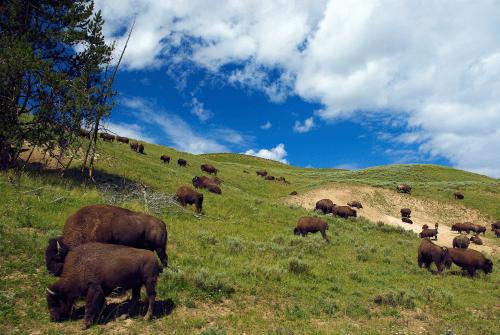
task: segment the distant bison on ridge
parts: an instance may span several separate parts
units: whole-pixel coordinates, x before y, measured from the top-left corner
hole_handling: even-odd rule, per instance
[[[303,216],[305,217],[300,217],[296,226],[293,231],[295,235],[300,235],[305,236],[309,233],[313,233],[320,232],[322,236],[326,241],[330,241],[329,237],[326,235],[326,231],[328,228],[328,223],[316,217]]]
[[[334,203],[329,199],[322,199],[318,201],[317,201],[315,205],[315,209],[320,211],[324,214],[332,213],[333,211]]]
[[[171,157],[166,155],[162,155],[160,158],[161,161],[163,161],[163,163],[170,163]]]
[[[257,176],[259,176],[263,177],[267,176],[268,172],[265,170],[260,170],[256,171]]]
[[[199,177],[197,176],[192,179],[192,183],[195,188],[204,188],[208,190],[209,192],[217,194],[221,194],[222,193],[220,187],[219,188],[220,181],[215,177],[212,179],[205,176],[204,176]]]
[[[139,143],[135,142],[131,143],[130,142],[130,146],[131,150],[136,151],[138,150]]]
[[[274,176],[270,175],[267,175],[263,178],[266,180],[270,181],[274,181],[276,179]]]
[[[455,199],[461,200],[465,198],[464,197],[463,193],[459,192],[454,192],[453,194]]]
[[[411,194],[412,187],[410,185],[406,184],[401,184],[397,186],[397,191],[401,193]]]
[[[65,223],[62,236],[50,240],[45,254],[46,264],[48,271],[56,276],[60,275],[62,268],[62,263],[68,251],[82,244],[90,242],[97,242],[118,244],[156,251],[163,265],[168,266],[168,257],[166,253],[167,241],[167,231],[165,223],[159,219],[149,215],[114,206],[101,204],[83,207],[67,218]]]
[[[107,142],[113,142],[115,140],[115,136],[107,133],[101,133],[100,132],[99,137],[102,139]]]
[[[202,211],[203,199],[203,193],[201,193],[197,192],[189,187],[185,186],[180,186],[182,187],[179,187],[176,193],[176,197],[179,202],[182,206],[186,206],[187,204],[191,205],[195,205],[196,211],[199,213],[203,212]]]
[[[120,136],[116,136],[116,140],[119,142],[126,144],[130,143],[129,142],[129,138]]]
[[[363,207],[361,203],[362,202],[356,201],[351,201],[347,203],[348,206],[360,209],[364,208]]]
[[[201,166],[201,170],[210,174],[214,174],[216,176],[218,171],[215,167],[209,164],[204,164],[202,165]]]
[[[178,159],[178,161],[177,162],[180,167],[186,167],[187,165],[187,161],[184,159]]]

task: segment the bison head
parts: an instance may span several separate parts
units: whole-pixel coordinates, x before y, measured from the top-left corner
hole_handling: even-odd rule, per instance
[[[492,272],[493,270],[493,263],[490,259],[486,259],[485,263],[483,267],[483,271],[487,274]]]
[[[61,237],[49,239],[47,248],[45,254],[46,265],[48,272],[58,277],[61,274],[65,257],[69,251],[69,249],[66,245],[61,242]]]
[[[300,235],[300,232],[298,228],[294,228],[293,232],[295,236],[296,235]]]
[[[50,316],[51,321],[58,322],[62,321],[69,318],[71,309],[71,304],[68,300],[68,298],[65,293],[61,290],[57,284],[55,284],[50,287],[46,289],[47,293],[47,300]]]

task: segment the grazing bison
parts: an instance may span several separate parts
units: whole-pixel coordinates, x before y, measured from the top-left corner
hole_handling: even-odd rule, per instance
[[[75,300],[83,296],[86,300],[84,322],[84,329],[90,328],[105,302],[105,297],[118,287],[126,290],[132,288],[132,299],[129,310],[129,314],[133,314],[139,300],[141,287],[145,285],[148,298],[148,309],[144,318],[148,320],[152,318],[158,277],[163,269],[152,252],[148,250],[134,248],[118,245],[98,243],[88,243],[79,246],[70,251],[64,263],[64,268],[61,278],[54,284],[47,288],[47,300],[51,321],[61,321],[69,317]]]
[[[216,176],[218,171],[215,167],[209,164],[204,164],[200,167],[203,172],[207,172],[209,174],[214,174]]]
[[[486,274],[491,273],[493,268],[493,264],[491,260],[487,259],[484,255],[479,252],[475,250],[469,249],[464,249],[454,248],[449,250],[452,261],[458,266],[467,271],[470,276],[474,276],[477,270],[482,270]]]
[[[131,150],[135,151],[139,150],[138,149],[139,144],[136,142],[132,143],[130,143],[130,146]]]
[[[464,199],[464,197],[463,193],[459,192],[454,192],[453,195],[454,195],[454,199],[456,199],[460,200]]]
[[[284,184],[289,184],[289,182],[284,178],[286,177],[281,177],[277,178],[278,181]]]
[[[86,138],[90,139],[91,134],[90,131],[89,131],[85,129],[79,129],[78,134],[78,136],[85,138]]]
[[[401,193],[404,193],[411,194],[412,187],[410,185],[406,184],[401,184],[397,186],[397,191]]]
[[[460,236],[456,236],[453,240],[453,248],[460,248],[467,249],[470,243],[469,239],[464,235],[458,235]]]
[[[475,235],[480,235],[478,234],[483,233],[483,237],[484,236],[486,231],[486,227],[481,225],[472,224],[472,228],[471,230],[477,234]]]
[[[163,163],[170,163],[171,157],[166,155],[162,155],[160,158],[161,161],[163,161]]]
[[[167,241],[167,231],[165,223],[159,219],[149,215],[114,206],[101,204],[103,205],[92,205],[81,208],[73,214],[66,220],[62,236],[58,238],[49,240],[45,255],[47,269],[51,274],[59,276],[62,269],[62,263],[68,251],[82,244],[90,242],[97,242],[118,244],[156,251],[163,265],[168,266],[168,257],[166,253]]]
[[[315,206],[315,210],[319,210],[320,211],[324,214],[332,213],[333,211],[334,203],[329,199],[320,199],[322,200],[317,201]]]
[[[498,221],[496,222],[491,224],[491,230],[494,231],[496,229],[500,229],[500,221]]]
[[[220,181],[216,176],[212,179],[205,176],[204,176],[199,177],[197,176],[192,179],[192,183],[195,188],[203,188],[208,190],[209,192],[217,194],[221,194],[222,193],[218,183],[220,183]]]
[[[198,213],[202,212],[203,197],[202,193],[197,192],[189,187],[185,186],[182,186],[177,189],[176,195],[177,199],[182,206],[186,206],[187,204],[191,205],[195,205],[195,207]]]
[[[100,133],[99,136],[101,138],[105,141],[108,142],[113,142],[115,138],[115,136],[107,133]]]
[[[298,192],[296,191],[292,191],[289,195],[293,196],[298,195]]]
[[[315,233],[319,231],[324,239],[327,241],[330,241],[329,237],[326,235],[326,231],[328,228],[328,224],[324,221],[316,217],[310,217],[306,216],[300,218],[296,226],[293,231],[295,235],[300,235],[305,236],[309,233]]]
[[[129,138],[120,136],[116,136],[116,140],[119,142],[126,144],[130,143],[129,142]]]
[[[267,175],[263,178],[266,180],[271,181],[275,180],[275,177],[271,175]]]
[[[348,206],[337,206],[335,205],[334,204],[332,214],[346,219],[349,217],[357,217],[357,213],[356,210],[353,209]]]
[[[139,144],[137,150],[138,153],[143,154],[144,154],[144,150],[145,148],[143,144]]]
[[[347,203],[348,206],[360,209],[364,208],[363,207],[361,203],[362,202],[356,201],[352,201]]]
[[[265,170],[260,170],[256,171],[257,176],[259,176],[263,177],[267,176],[268,172]]]
[[[413,221],[411,219],[406,217],[402,217],[401,221],[402,219],[402,223],[403,222],[410,224],[413,224]]]
[[[497,238],[500,237],[500,229],[495,229],[494,231],[495,235]]]
[[[479,236],[475,235],[476,236],[471,236],[470,241],[471,242],[478,245],[482,245],[483,243]]]
[[[436,229],[432,229],[426,228],[428,229],[421,229],[423,230],[419,233],[419,237],[422,238],[429,238],[434,237],[436,241],[437,240],[438,230]]]
[[[472,223],[466,222],[464,223],[456,223],[451,226],[451,231],[456,231],[460,233],[462,233],[462,231],[465,231],[467,235],[468,234],[469,234],[472,229],[473,231],[473,227]]]
[[[178,159],[178,161],[177,162],[180,167],[186,167],[187,165],[187,161],[184,159]]]
[[[402,217],[405,218],[410,218],[411,214],[411,209],[407,208],[402,208],[400,211]]]
[[[445,267],[450,268],[452,260],[450,256],[449,249],[445,247],[441,247],[435,244],[428,238],[422,239],[418,248],[418,264],[420,268],[424,265],[428,270],[433,262],[434,262],[436,266],[439,274],[443,271]]]

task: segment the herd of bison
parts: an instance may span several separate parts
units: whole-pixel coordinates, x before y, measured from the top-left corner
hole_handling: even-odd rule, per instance
[[[73,304],[78,298],[85,298],[84,328],[90,327],[101,310],[105,302],[105,297],[118,288],[125,290],[132,289],[132,295],[128,314],[133,315],[137,313],[141,287],[145,286],[148,299],[148,307],[144,319],[151,319],[156,295],[156,284],[163,266],[168,267],[167,244],[167,228],[162,220],[149,215],[114,206],[100,204],[83,207],[67,218],[63,230],[62,236],[50,239],[45,253],[46,266],[49,273],[60,278],[57,282],[47,288],[47,300],[51,321],[60,321],[70,318]],[[473,276],[477,270],[483,270],[486,274],[492,271],[493,263],[479,252],[468,248],[470,243],[483,244],[478,234],[486,232],[486,227],[465,222],[454,224],[451,229],[459,233],[453,241],[453,247],[448,248],[434,244],[430,238],[438,239],[438,224],[432,229],[424,225],[419,236],[422,240],[418,248],[418,266],[429,268],[434,262],[439,273],[454,263]],[[322,199],[315,204],[315,211],[344,219],[357,218],[357,211],[363,208],[361,202],[354,200],[344,205],[336,205],[329,199]],[[301,236],[319,232],[327,243],[331,240],[327,235],[328,223],[317,216],[305,216],[299,218],[293,233]],[[221,195],[222,180],[217,177],[219,170],[210,164],[203,164],[200,169],[211,176],[195,176],[192,180],[193,187]],[[176,199],[182,206],[193,205],[198,213],[202,213],[203,194],[185,185],[179,187],[176,193]],[[282,177],[276,178],[264,170],[258,170],[255,174],[266,180],[275,180],[285,183],[289,183]],[[106,141],[116,140],[128,144],[130,139],[101,133],[100,138]],[[411,209],[404,207],[401,211],[402,221],[411,224]],[[144,144],[130,143],[131,150],[144,154]],[[411,186],[403,184],[396,187],[399,192],[411,194]],[[490,225],[498,238],[500,235],[500,221]],[[185,159],[178,159],[177,163],[181,168],[189,165]],[[159,158],[166,164],[170,163],[171,157],[163,155]],[[464,199],[464,194],[455,192],[454,199]],[[474,233],[470,239],[461,232]],[[298,195],[295,191],[289,195]]]

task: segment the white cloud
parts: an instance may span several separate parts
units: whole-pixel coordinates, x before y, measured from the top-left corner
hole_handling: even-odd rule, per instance
[[[262,128],[260,129],[266,130],[270,129],[272,127],[272,123],[269,121],[268,121],[259,127]]]
[[[271,149],[261,149],[257,151],[253,150],[254,149],[248,150],[243,154],[264,158],[281,162],[285,164],[289,164],[289,163],[286,158],[287,157],[287,153],[285,149],[285,145],[281,143],[282,144],[279,144],[275,147]]]
[[[126,37],[125,28],[137,13],[136,27],[125,56],[125,65],[132,69],[143,69],[173,63],[187,62],[214,72],[227,64],[237,65],[237,69],[225,75],[229,83],[263,91],[271,101],[280,102],[292,94],[324,106],[316,115],[329,122],[344,118],[363,119],[366,114],[390,115],[403,120],[408,134],[400,140],[417,145],[422,153],[446,158],[458,167],[500,177],[500,154],[490,148],[500,148],[500,105],[497,100],[500,87],[500,13],[496,1],[459,2],[452,0],[432,2],[378,0],[280,1],[259,1],[227,2],[216,6],[206,1],[97,0],[96,4],[103,12],[106,22],[105,32],[108,37],[116,36],[121,44]]]
[[[114,134],[132,139],[140,140],[151,143],[155,143],[155,139],[145,134],[144,128],[137,124],[117,123],[109,122],[103,126],[104,128]]]
[[[294,127],[293,128],[294,132],[300,133],[304,133],[308,132],[315,126],[314,122],[313,117],[308,117],[302,124],[298,121],[295,121]]]
[[[211,111],[205,109],[204,104],[199,101],[198,101],[196,97],[192,97],[191,108],[191,113],[197,116],[199,120],[203,123],[207,121],[212,115]]]

